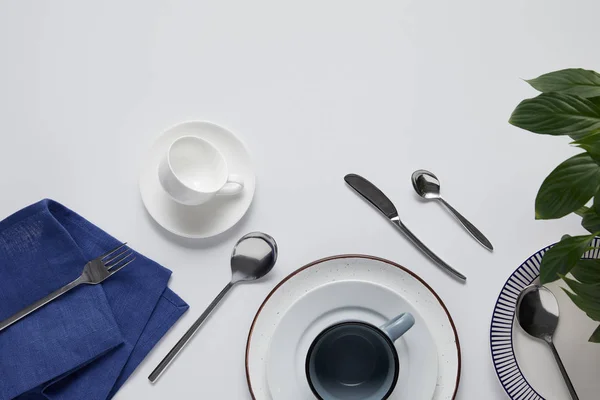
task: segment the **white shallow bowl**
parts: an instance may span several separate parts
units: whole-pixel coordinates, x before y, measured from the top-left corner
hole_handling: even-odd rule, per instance
[[[313,397],[307,380],[305,371],[306,357],[310,346],[319,333],[337,323],[348,321],[362,321],[378,326],[404,312],[409,312],[415,317],[415,325],[395,343],[399,358],[400,368],[396,388],[388,398],[398,400],[431,399],[437,383],[438,363],[437,347],[425,322],[415,307],[396,292],[375,283],[356,280],[340,280],[319,286],[301,297],[287,311],[277,327],[272,337],[267,361],[267,378],[271,395],[274,400],[299,400]]]

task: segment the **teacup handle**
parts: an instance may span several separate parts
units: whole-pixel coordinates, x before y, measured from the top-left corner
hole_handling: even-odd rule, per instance
[[[410,313],[403,313],[392,319],[380,327],[380,328],[393,342],[400,338],[405,333],[414,325],[415,321],[414,316]]]
[[[224,186],[216,193],[219,195],[234,195],[238,194],[242,191],[244,187],[243,179],[241,176],[234,174],[230,174],[228,179]]]

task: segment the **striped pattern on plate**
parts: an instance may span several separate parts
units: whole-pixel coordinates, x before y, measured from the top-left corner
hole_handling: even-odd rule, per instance
[[[545,400],[529,383],[522,373],[515,356],[513,344],[513,325],[516,303],[520,292],[527,286],[531,284],[538,278],[542,256],[552,246],[548,246],[533,255],[517,268],[508,279],[502,289],[496,303],[492,318],[490,332],[491,355],[496,373],[504,389],[512,400]],[[599,258],[598,249],[586,252],[583,258]],[[592,243],[592,247],[600,247],[600,238],[596,238]]]

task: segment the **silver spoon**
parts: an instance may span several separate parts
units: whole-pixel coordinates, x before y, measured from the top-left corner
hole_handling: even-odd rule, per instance
[[[490,251],[493,251],[493,247],[489,240],[472,224],[440,196],[440,183],[437,177],[432,173],[426,170],[417,170],[412,175],[411,180],[414,188],[418,195],[427,200],[437,200],[441,202],[476,240]]]
[[[277,245],[274,239],[269,235],[259,232],[253,232],[242,237],[235,245],[231,258],[231,264],[232,276],[231,280],[217,296],[204,312],[183,336],[149,376],[148,378],[152,383],[156,382],[163,372],[181,351],[199,329],[203,322],[233,286],[241,282],[253,281],[262,277],[271,271],[276,262],[278,253]]]
[[[547,343],[551,350],[559,367],[561,373],[573,400],[579,399],[557,351],[553,343],[553,335],[558,324],[559,314],[559,310],[558,303],[553,293],[545,287],[541,287],[536,285],[532,285],[525,288],[520,294],[517,302],[516,313],[517,319],[522,329],[531,336],[542,340]]]

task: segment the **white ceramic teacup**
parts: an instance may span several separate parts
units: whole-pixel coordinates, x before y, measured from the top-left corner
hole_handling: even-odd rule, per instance
[[[244,185],[241,177],[228,172],[228,167],[224,157],[214,145],[196,136],[183,136],[174,141],[159,164],[158,173],[160,182],[165,191],[176,201],[185,205],[199,205],[209,200],[216,195],[232,195],[239,194],[243,189]]]

